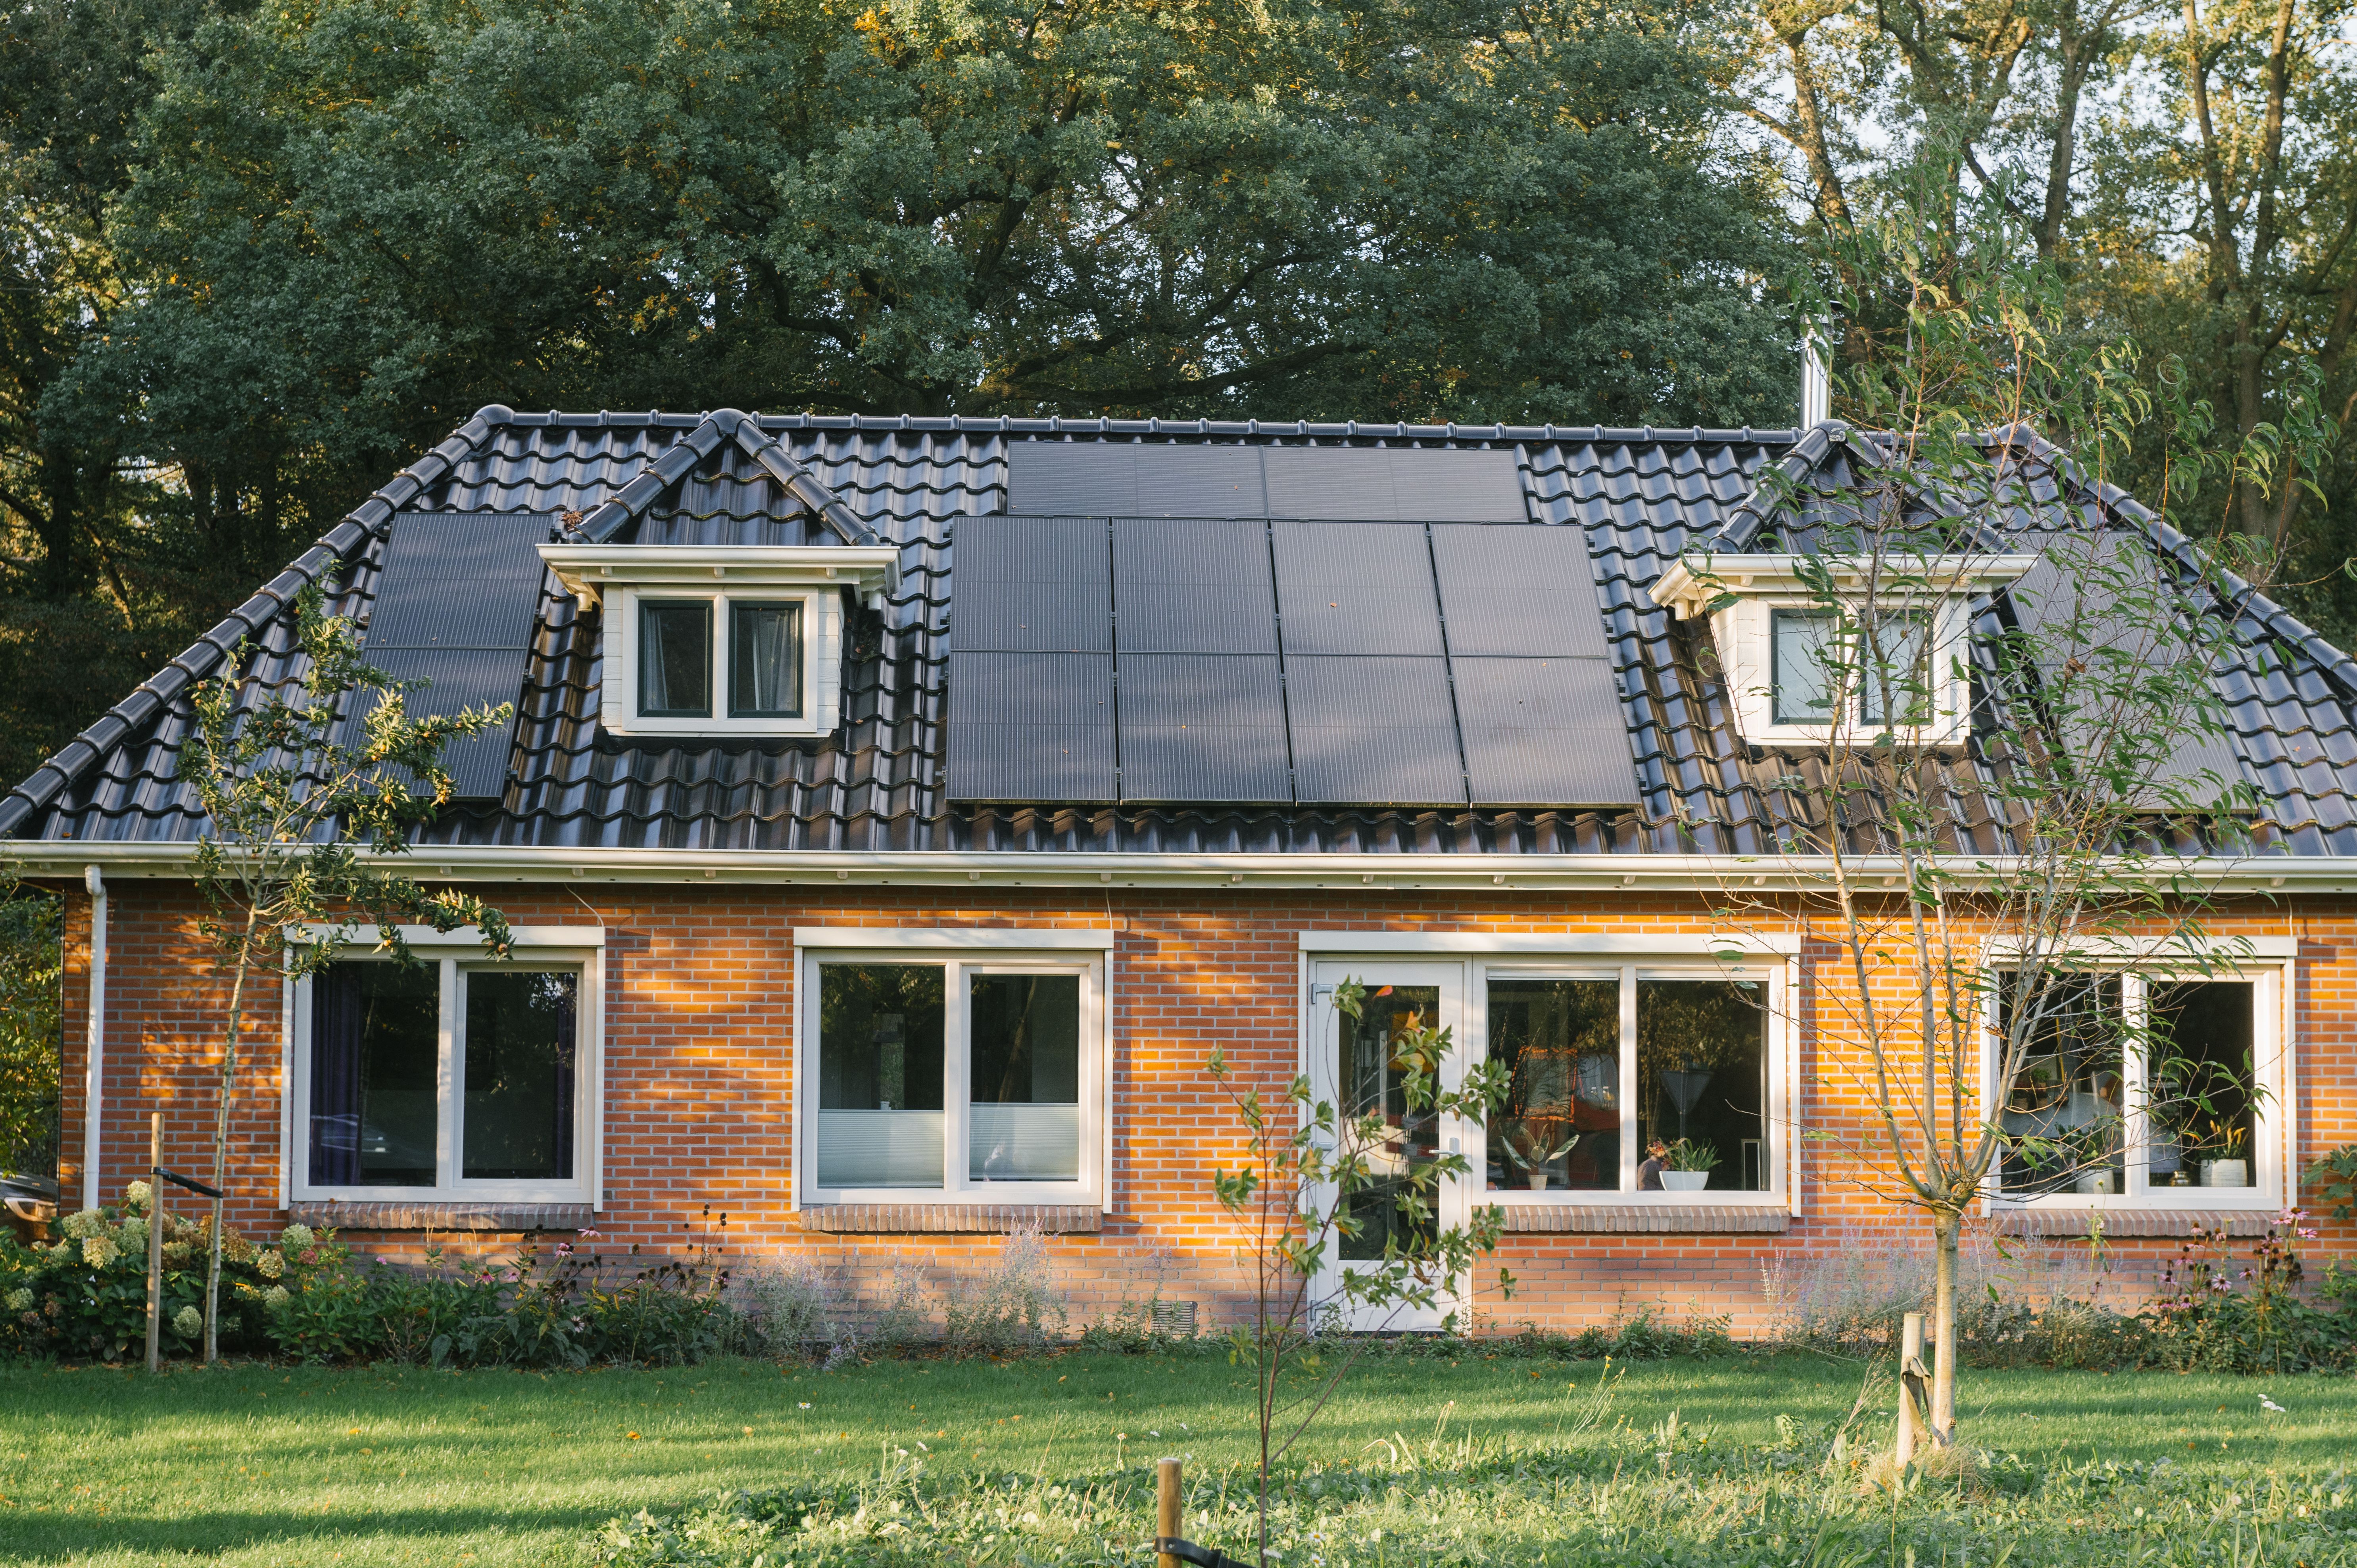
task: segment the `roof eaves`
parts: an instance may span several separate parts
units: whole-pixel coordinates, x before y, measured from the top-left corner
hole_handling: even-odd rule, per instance
[[[0,800],[0,836],[11,835],[26,820],[50,804],[114,742],[213,671],[245,639],[274,621],[307,586],[320,580],[391,517],[398,506],[448,473],[500,426],[516,421],[511,409],[489,404],[362,502],[273,580],[61,749]]]

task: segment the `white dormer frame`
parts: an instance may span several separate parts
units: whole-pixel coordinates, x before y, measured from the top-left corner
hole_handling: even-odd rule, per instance
[[[1969,732],[1971,693],[1963,658],[1971,630],[1971,601],[2024,576],[2040,560],[2035,554],[1884,555],[1878,562],[1774,553],[1685,556],[1672,564],[1651,591],[1656,603],[1682,619],[1708,616],[1739,734],[1746,741],[1761,745],[1821,746],[1888,732],[1908,745],[1937,746],[1961,743]],[[1847,712],[1807,724],[1777,721],[1774,710],[1772,617],[1777,609],[1827,611],[1823,585],[1827,579],[1845,605],[1861,605],[1870,580],[1877,578],[1900,585],[1904,604],[1889,607],[1932,613],[1932,663],[1935,675],[1932,712],[1920,723],[1893,725],[1863,721],[1854,694]]]
[[[888,546],[688,546],[541,543],[539,554],[584,609],[602,607],[600,724],[616,735],[793,736],[829,734],[840,724],[845,596],[855,595],[878,608],[899,586],[899,550]],[[802,697],[800,714],[784,717],[731,717],[727,712],[727,605],[733,600],[802,602]],[[638,713],[639,601],[642,598],[710,600],[713,606],[711,716],[646,716]]]

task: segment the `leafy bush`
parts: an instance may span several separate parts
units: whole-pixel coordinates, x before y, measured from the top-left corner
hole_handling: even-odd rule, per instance
[[[2152,1363],[2178,1371],[2287,1372],[2344,1368],[2357,1362],[2357,1314],[2341,1305],[2357,1294],[2357,1281],[2334,1267],[2328,1274],[2325,1294],[2337,1306],[2320,1306],[2303,1299],[2296,1291],[2305,1273],[2298,1242],[2316,1237],[2302,1210],[2282,1212],[2240,1262],[2225,1229],[2196,1230],[2165,1273],[2161,1297],[2147,1316],[2150,1329],[2147,1355]]]
[[[120,1206],[82,1211],[64,1219],[62,1238],[50,1242],[22,1243],[0,1231],[0,1358],[17,1359],[46,1358],[113,1361],[144,1354],[146,1316],[146,1273],[150,1197],[147,1183],[134,1182]],[[167,1214],[163,1250],[161,1346],[167,1355],[189,1351],[201,1331],[201,1305],[210,1229],[201,1220]],[[250,1308],[223,1307],[222,1342],[251,1348],[264,1348],[262,1303],[289,1267],[285,1253],[231,1234],[223,1239],[223,1274],[234,1302],[251,1302]],[[198,1328],[187,1328],[194,1307]]]
[[[1050,1285],[1045,1246],[1038,1231],[1018,1230],[1008,1235],[997,1262],[976,1277],[960,1282],[943,1294],[943,1343],[955,1354],[1002,1354],[1036,1349],[1064,1337],[1069,1314]]]
[[[2337,1147],[2315,1162],[2304,1175],[2304,1181],[2318,1188],[2326,1202],[2331,1205],[2330,1213],[2335,1219],[2349,1220],[2357,1210],[2357,1143]]]
[[[806,1354],[842,1343],[842,1293],[825,1271],[809,1259],[793,1259],[780,1262],[758,1264],[739,1272],[735,1283],[735,1309],[738,1316],[740,1348],[782,1357]]]
[[[62,901],[53,895],[26,893],[0,871],[0,1170],[49,1176],[55,1174],[60,1098],[59,1007],[62,948],[60,939]]]

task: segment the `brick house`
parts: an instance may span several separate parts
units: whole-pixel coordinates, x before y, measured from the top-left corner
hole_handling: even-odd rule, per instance
[[[1731,939],[1711,918],[1725,884],[1810,875],[1775,849],[1775,779],[1810,760],[1770,672],[1788,631],[1768,589],[1728,610],[1679,601],[1675,563],[1693,542],[1745,550],[1763,473],[1837,474],[1850,437],[1832,424],[1803,432],[520,413],[481,410],[0,803],[9,854],[70,892],[66,1202],[113,1202],[144,1164],[147,1112],[167,1112],[170,1164],[196,1165],[210,1122],[221,1004],[185,867],[202,824],[173,770],[189,687],[250,639],[253,680],[285,674],[294,596],[317,582],[392,673],[433,679],[425,703],[515,703],[513,726],[453,754],[460,797],[415,842],[413,870],[479,889],[521,929],[515,961],[490,966],[467,940],[429,943],[423,971],[354,958],[263,1008],[234,1122],[233,1223],[331,1222],[372,1251],[413,1255],[430,1234],[500,1248],[531,1229],[584,1227],[658,1251],[726,1225],[731,1250],[959,1272],[1034,1227],[1084,1314],[1149,1290],[1232,1311],[1240,1275],[1208,1179],[1238,1137],[1201,1064],[1213,1045],[1267,1090],[1295,1073],[1381,1090],[1393,1010],[1415,1010],[1516,1068],[1517,1101],[1491,1126],[1422,1127],[1474,1159],[1446,1208],[1503,1207],[1515,1301],[1476,1288],[1478,1317],[1564,1326],[1656,1300],[1758,1320],[1764,1267],[1912,1233],[1835,1148],[1869,1109],[1813,1023],[1841,979],[1802,921]],[[2082,1237],[2098,1214],[2122,1268],[2144,1272],[2197,1221],[2252,1233],[2291,1199],[2305,1163],[2357,1134],[2357,1056],[2346,1019],[2357,972],[2357,665],[2261,597],[2237,625],[2248,659],[2217,669],[2233,732],[2209,763],[2257,787],[2263,854],[2216,872],[2230,896],[2211,924],[2244,959],[2174,1002],[2217,1053],[2248,1055],[2268,1090],[2240,1104],[2241,1168],[2202,1171],[2155,1139],[2123,1147],[2098,1191],[1999,1180],[1981,1223],[2019,1234]],[[1655,1134],[1710,1142],[1721,1162],[1700,1192],[1657,1189],[1638,1164]],[[2054,469],[2072,526],[2159,532],[2128,498]],[[1942,761],[1967,780],[1983,765],[1964,688],[1942,701]],[[1935,637],[1960,637],[2038,556],[2033,521],[2012,575],[1975,583]],[[1331,1006],[1345,976],[1393,990],[1353,1032]],[[2129,970],[2090,983],[2153,1007]]]

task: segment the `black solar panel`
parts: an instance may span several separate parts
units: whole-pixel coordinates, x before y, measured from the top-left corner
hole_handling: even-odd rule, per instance
[[[534,546],[549,538],[554,519],[540,513],[412,513],[398,517],[389,538],[362,646],[369,662],[397,679],[425,679],[433,684],[404,697],[411,716],[450,716],[467,709],[517,702],[546,572]],[[498,797],[504,789],[513,730],[511,723],[447,748],[444,759],[459,799]],[[356,744],[375,702],[359,696],[345,728],[346,744]]]
[[[1471,798],[1476,804],[1635,805],[1639,799],[1626,720],[1610,666],[1604,659],[1542,659],[1453,656],[1451,663]]]
[[[1300,803],[1463,804],[1467,798],[1445,660],[1437,657],[1293,656],[1287,652],[1286,674],[1297,800]]]
[[[1122,652],[1275,653],[1277,650],[1268,527],[1259,521],[1116,518],[1114,523],[1114,592],[1119,613],[1119,640]]]
[[[1444,650],[1426,530],[1410,524],[1285,522],[1272,524],[1284,646],[1286,654],[1407,654],[1438,656]]]
[[[1112,657],[1108,654],[960,650],[952,656],[949,686],[951,711],[946,784],[954,800],[1038,802],[1114,800],[1116,794]]]
[[[2060,680],[2064,664],[2099,648],[2147,661],[2185,657],[2189,648],[2180,626],[2159,630],[2143,624],[2139,615],[2104,603],[2121,575],[2117,535],[2106,533],[2050,543],[2037,564],[2008,589],[2018,622],[2030,638],[2049,680]],[[2231,735],[2181,733],[2172,754],[2155,769],[2157,781],[2186,786],[2199,797],[2215,793],[2211,776],[2231,786],[2244,778]],[[2092,744],[2084,734],[2062,737],[2073,749]],[[2081,729],[2096,721],[2093,714],[2079,714],[2072,727]],[[2117,677],[2097,676],[2102,684],[2114,685]]]
[[[1297,519],[1347,519],[1418,522],[1525,522],[1529,516],[1514,456],[1505,451],[1278,447],[1263,451],[1269,517]]]
[[[1486,656],[1557,655],[1603,659],[1609,655],[1584,531],[1575,526],[1449,524],[1430,531],[1442,607],[1451,654]]]
[[[1125,648],[1119,660],[1121,792],[1125,800],[1287,801],[1292,798],[1283,680],[1274,654],[1131,653]]]
[[[1259,448],[1242,446],[1017,442],[1008,447],[1008,509],[1011,513],[1122,515],[1222,518],[1266,516]]]
[[[957,650],[1110,652],[1113,648],[1107,525],[1102,517],[986,517],[960,518],[951,532],[956,591],[952,616],[952,646]]]

